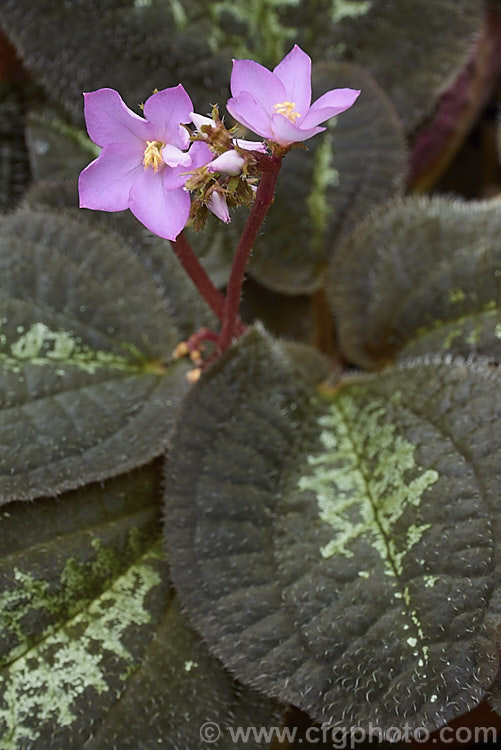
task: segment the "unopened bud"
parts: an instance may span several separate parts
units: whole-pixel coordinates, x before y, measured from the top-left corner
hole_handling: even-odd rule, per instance
[[[189,354],[189,349],[187,343],[184,341],[179,343],[176,347],[173,352],[173,358],[175,359],[179,359]]]
[[[195,365],[200,366],[202,363],[202,356],[200,351],[198,350],[194,350],[190,352],[190,358]]]
[[[240,174],[245,163],[245,159],[234,150],[229,150],[217,157],[207,165],[207,170],[210,172],[219,172],[233,176]]]
[[[202,369],[200,368],[196,368],[194,369],[189,371],[186,375],[186,379],[190,384],[194,384],[195,383],[199,380],[202,373]]]
[[[220,220],[225,223],[230,223],[231,220],[228,207],[225,196],[216,191],[213,191],[210,196],[207,205],[208,209]]]

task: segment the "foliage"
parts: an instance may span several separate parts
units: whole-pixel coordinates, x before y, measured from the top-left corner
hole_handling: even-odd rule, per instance
[[[394,356],[404,359],[431,353],[493,357],[498,363],[501,356],[501,287],[499,233],[501,226],[499,201],[471,202],[452,201],[444,198],[409,198],[388,206],[354,232],[331,267],[330,297],[338,319],[341,344],[350,360],[369,368],[387,361]],[[356,270],[370,264],[372,273],[363,275]]]
[[[501,465],[501,445],[491,415],[500,384],[496,371],[459,362],[415,361],[377,377],[358,377],[320,392],[297,376],[278,345],[253,331],[191,391],[182,407],[167,464],[166,526],[173,580],[202,634],[239,678],[309,712],[315,720],[333,725],[342,714],[347,725],[437,727],[477,704],[498,670],[496,631],[500,617],[498,550],[494,533],[499,506],[497,478]]]
[[[152,747],[161,740],[163,748],[178,748],[183,742],[194,748],[199,740],[199,727],[208,715],[224,728],[228,721],[250,722],[257,716],[263,725],[271,723],[274,709],[271,703],[236,685],[187,624],[169,580],[168,566],[162,551],[158,518],[161,495],[158,463],[100,485],[92,484],[54,499],[40,498],[33,507],[15,502],[1,510],[2,548],[0,555],[1,602],[0,681],[3,702],[0,711],[1,748],[64,746],[68,748],[125,748]],[[218,748],[236,747],[223,736]]]

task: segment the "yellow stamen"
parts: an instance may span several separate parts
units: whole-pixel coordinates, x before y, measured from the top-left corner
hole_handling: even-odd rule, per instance
[[[146,146],[144,153],[143,164],[145,168],[152,166],[155,172],[165,164],[162,157],[161,150],[165,144],[156,140],[154,141],[146,141]]]
[[[296,106],[295,102],[285,101],[284,102],[275,104],[274,107],[276,113],[281,114],[288,118],[293,124],[297,119],[301,117],[301,114],[295,111]]]

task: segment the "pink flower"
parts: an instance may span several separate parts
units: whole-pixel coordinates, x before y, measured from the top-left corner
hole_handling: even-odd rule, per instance
[[[318,124],[344,111],[353,105],[361,91],[346,88],[328,91],[311,105],[311,58],[296,44],[289,54],[276,66],[272,72],[252,60],[234,60],[231,81],[231,89],[232,97],[227,103],[228,110],[237,121],[259,135],[284,146],[303,141],[326,129]]]
[[[128,209],[152,232],[167,239],[174,240],[186,225],[190,210],[190,197],[184,186],[187,179],[186,172],[207,163],[214,157],[205,144],[195,142],[188,153],[189,133],[181,124],[191,122],[190,114],[193,108],[191,101],[182,84],[153,94],[144,104],[144,118],[137,115],[125,105],[118,92],[107,88],[84,94],[86,124],[90,138],[103,149],[99,157],[83,170],[79,179],[80,207],[113,212]]]

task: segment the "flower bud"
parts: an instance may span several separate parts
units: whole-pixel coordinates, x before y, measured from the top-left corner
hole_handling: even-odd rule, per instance
[[[229,150],[217,157],[207,165],[207,170],[210,172],[221,172],[233,176],[240,174],[245,163],[245,159],[234,150]]]
[[[208,209],[220,220],[225,223],[230,223],[231,219],[230,218],[228,206],[224,195],[217,191],[213,191],[210,196],[207,205]]]

